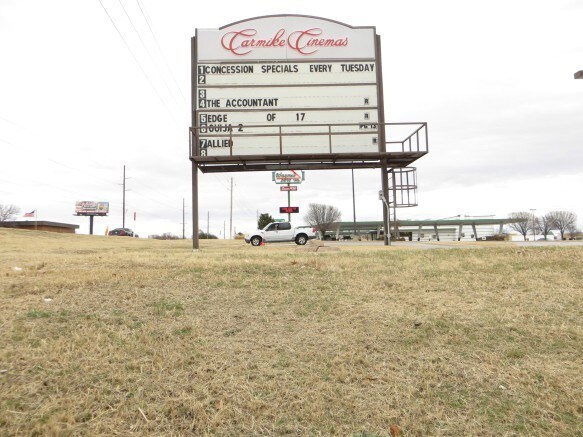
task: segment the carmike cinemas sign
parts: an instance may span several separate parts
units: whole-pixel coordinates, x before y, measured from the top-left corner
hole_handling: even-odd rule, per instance
[[[221,39],[221,44],[223,48],[238,56],[244,56],[256,49],[263,49],[287,47],[302,55],[310,55],[315,53],[322,47],[345,47],[349,45],[349,37],[333,38],[329,38],[324,35],[324,31],[320,28],[315,27],[304,30],[295,31],[287,35],[285,29],[280,29],[273,35],[267,38],[261,37],[257,37],[258,31],[251,28],[235,31],[228,32],[223,35]]]

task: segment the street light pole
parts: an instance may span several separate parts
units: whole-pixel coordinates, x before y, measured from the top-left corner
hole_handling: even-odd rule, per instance
[[[530,209],[530,210],[532,213],[532,223],[533,237],[533,241],[536,241],[536,224],[534,211],[536,211],[536,209]]]

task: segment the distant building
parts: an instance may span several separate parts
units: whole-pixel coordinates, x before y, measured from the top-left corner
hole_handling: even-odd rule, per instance
[[[506,218],[477,218],[468,217],[456,219],[426,220],[397,220],[399,237],[411,241],[472,241],[496,239],[501,238],[504,231],[504,226],[517,220]],[[369,221],[367,222],[340,222],[336,232],[328,232],[327,237],[338,239],[356,234],[373,240],[382,239],[384,235],[382,221]]]
[[[525,239],[523,235],[516,231],[512,230],[512,231],[508,232],[508,237],[509,241],[534,241],[534,236],[531,229],[529,230]],[[560,240],[560,233],[557,231],[550,231],[547,235],[547,240]],[[536,234],[536,240],[544,240],[544,236],[538,231]]]
[[[79,225],[46,221],[6,221],[4,222],[0,222],[0,227],[31,230],[45,231],[61,233],[70,233],[74,234],[79,227]]]

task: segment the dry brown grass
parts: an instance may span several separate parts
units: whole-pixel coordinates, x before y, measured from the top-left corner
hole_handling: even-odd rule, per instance
[[[188,242],[58,235],[40,232],[0,229],[0,435],[127,434],[182,435],[192,434],[247,435],[389,435],[394,424],[406,435],[581,435],[583,419],[582,334],[583,248],[519,248],[511,246],[421,251],[379,247],[342,247],[340,252],[317,254],[300,252],[288,244],[253,248],[241,242],[203,241],[201,252],[191,253]]]

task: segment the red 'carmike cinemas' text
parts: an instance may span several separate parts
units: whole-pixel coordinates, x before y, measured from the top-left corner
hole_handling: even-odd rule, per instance
[[[340,38],[327,38],[321,37],[323,30],[320,28],[313,28],[305,30],[292,32],[286,39],[285,29],[278,30],[274,36],[270,38],[255,38],[257,31],[256,29],[247,29],[225,33],[221,39],[221,43],[222,47],[236,55],[243,56],[251,53],[254,49],[273,48],[283,47],[287,46],[292,49],[303,55],[309,55],[317,52],[319,48],[326,47],[347,47],[349,43],[348,37]]]

